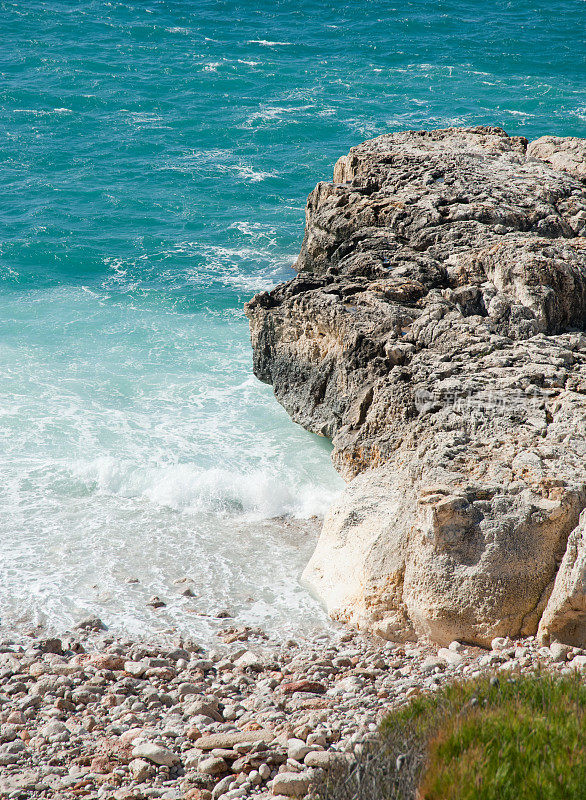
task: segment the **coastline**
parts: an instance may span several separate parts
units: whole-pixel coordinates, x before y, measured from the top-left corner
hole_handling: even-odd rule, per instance
[[[354,479],[327,514],[316,551],[304,573],[334,618],[356,627],[332,626],[310,638],[289,639],[234,620],[229,611],[216,613],[216,644],[211,647],[162,633],[139,640],[109,632],[98,618],[87,619],[61,637],[35,631],[0,642],[0,793],[9,798],[79,797],[109,800],[227,800],[310,796],[328,774],[357,770],[385,715],[420,695],[437,692],[444,684],[489,675],[500,681],[537,670],[563,674],[586,671],[584,641],[545,642],[537,623],[551,595],[565,615],[582,555],[577,518],[586,501],[571,459],[557,463],[558,482],[536,468],[537,457],[519,459],[518,475],[501,496],[487,480],[499,478],[496,461],[489,476],[461,459],[452,436],[444,450],[443,486],[412,474],[404,458],[433,473],[438,429],[424,417],[434,406],[403,414],[414,374],[438,382],[437,367],[453,358],[451,350],[432,351],[436,328],[447,337],[488,334],[493,353],[533,355],[547,342],[553,367],[542,380],[547,393],[569,363],[564,400],[581,407],[578,379],[585,342],[572,332],[534,333],[538,318],[511,314],[503,320],[478,313],[481,296],[434,285],[444,276],[430,246],[424,260],[383,226],[354,231],[337,228],[340,210],[355,202],[368,221],[374,190],[367,177],[319,187],[310,199],[310,216],[326,201],[336,248],[349,240],[350,278],[331,266],[325,224],[308,226],[302,256],[312,265],[291,282],[258,296],[249,305],[257,376],[274,384],[277,396],[293,418],[311,430],[334,437],[334,459],[341,472]],[[466,614],[481,614],[468,627],[459,605],[460,574],[477,581],[470,545],[488,541],[480,522],[512,505],[540,486],[530,530],[536,537],[545,518],[550,549],[561,556],[556,569],[566,583],[556,592],[540,591],[544,601],[515,594],[523,573],[507,589],[529,608],[500,619],[492,588],[504,580],[498,559],[488,577],[480,571],[481,603],[466,595]],[[448,136],[491,150],[495,141],[509,156],[505,166],[519,171],[527,143],[494,128],[402,134],[436,141]],[[491,216],[502,210],[483,206],[477,213],[491,218],[492,254],[521,247],[565,248],[567,241],[550,220],[551,241],[501,229]],[[548,167],[530,162],[527,168],[547,177],[558,192],[579,194],[578,183]],[[412,224],[428,236],[443,224],[439,214],[432,222],[412,203]],[[413,546],[414,562],[405,569],[406,543],[414,530],[428,547],[427,562]],[[455,587],[442,582],[426,600],[424,582],[441,567]],[[555,309],[572,326],[581,312],[578,298]],[[392,257],[418,271],[417,277],[387,275]],[[408,569],[425,602],[412,593],[408,614],[403,603]],[[500,404],[490,421],[510,433],[510,421]],[[474,244],[486,246],[484,222],[473,221]],[[335,174],[340,179],[357,166],[343,158]],[[408,519],[415,506],[422,506],[421,530]],[[470,218],[449,221],[441,233],[449,238],[452,230]],[[417,434],[428,447],[426,460],[418,460]],[[424,200],[438,180],[425,180],[419,190]],[[561,352],[576,353],[574,360],[554,361]],[[403,441],[388,434],[395,425],[402,429]],[[470,163],[489,161],[473,149]],[[166,600],[155,597],[147,605],[164,608]],[[439,416],[440,422],[453,432],[454,420]],[[474,359],[462,366],[464,379],[474,367]],[[563,417],[558,427],[564,437],[568,430]],[[395,322],[404,326],[398,345]],[[340,387],[352,390],[342,403]],[[581,277],[581,263],[576,257],[575,275]],[[373,252],[363,255],[369,236]],[[556,439],[554,453],[566,453]],[[568,483],[558,480],[563,465]],[[423,522],[431,522],[427,540]]]
[[[586,137],[586,87],[582,60],[586,5],[451,3],[216,3],[3,3],[2,173],[5,197],[0,244],[0,800],[480,800],[586,800]]]

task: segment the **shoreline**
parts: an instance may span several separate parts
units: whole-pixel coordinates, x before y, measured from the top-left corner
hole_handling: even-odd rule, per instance
[[[248,626],[264,628],[269,636],[310,636],[333,624],[320,602],[308,592],[299,579],[319,537],[323,516],[313,515],[307,518],[280,515],[239,526],[226,521],[223,530],[224,541],[219,542],[219,559],[200,562],[188,557],[181,564],[178,556],[168,572],[153,570],[129,556],[122,557],[117,572],[95,577],[96,585],[90,587],[90,581],[68,586],[63,578],[58,587],[66,590],[59,596],[47,577],[37,577],[38,593],[25,598],[15,590],[9,597],[7,589],[0,619],[0,640],[31,631],[45,637],[62,635],[90,615],[102,618],[112,635],[139,641],[155,636],[158,641],[180,637],[191,638],[208,647],[213,647],[221,630],[228,626]],[[214,570],[221,570],[224,564],[227,571],[213,584]],[[232,546],[232,539],[238,545],[242,540],[246,544],[235,552]],[[252,543],[246,537],[252,532],[256,538]],[[277,539],[282,546],[275,555]],[[259,550],[263,539],[266,551]]]
[[[422,693],[432,692],[449,682],[488,673],[508,675],[543,669],[563,674],[586,667],[586,652],[563,645],[540,647],[534,637],[518,641],[495,640],[491,651],[454,642],[446,649],[422,642],[398,644],[348,629],[324,633],[310,640],[279,642],[261,637],[257,631],[243,631],[208,651],[193,642],[152,640],[139,642],[95,630],[99,622],[88,620],[85,627],[61,638],[22,636],[0,643],[0,794],[9,798],[83,797],[88,798],[163,798],[167,800],[233,800],[245,797],[271,798],[304,795],[331,770],[351,769],[387,713]]]

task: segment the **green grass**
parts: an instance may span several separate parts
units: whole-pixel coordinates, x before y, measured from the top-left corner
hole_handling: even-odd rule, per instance
[[[476,703],[464,705],[472,687],[454,688],[438,729],[429,742],[427,760],[420,787],[421,800],[586,800],[586,688],[577,677],[562,680],[543,675],[504,681],[495,687],[486,682],[475,687]]]
[[[511,676],[458,683],[444,688],[435,694],[422,696],[386,717],[381,726],[379,742],[360,758],[351,775],[327,781],[318,793],[320,800],[412,800],[417,796],[419,800],[586,800],[586,685],[578,675],[561,678],[542,673],[529,676]]]

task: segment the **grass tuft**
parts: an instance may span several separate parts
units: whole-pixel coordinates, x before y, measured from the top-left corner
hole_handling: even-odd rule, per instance
[[[419,791],[422,800],[553,800],[586,800],[586,688],[577,677],[561,680],[550,676],[540,676],[507,680],[497,686],[481,685],[476,690],[477,703],[463,712],[454,707],[443,717],[441,726],[429,742],[427,761]]]
[[[422,696],[387,716],[381,725],[379,740],[362,753],[354,770],[343,778],[330,778],[318,791],[319,800],[426,800],[586,800],[586,687],[579,675],[562,677],[539,673],[528,676],[511,676],[458,683],[445,687],[434,695]]]

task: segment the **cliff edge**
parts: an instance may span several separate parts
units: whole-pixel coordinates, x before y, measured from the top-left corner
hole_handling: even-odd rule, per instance
[[[294,280],[256,296],[248,305],[256,377],[273,385],[276,397],[297,424],[332,439],[334,464],[349,483],[326,517],[317,547],[303,579],[335,618],[393,639],[423,636],[443,644],[455,639],[487,645],[494,636],[538,635],[586,646],[586,491],[586,139],[544,137],[531,143],[494,127],[393,133],[362,143],[336,163],[332,183],[320,182],[308,198],[305,235]]]

